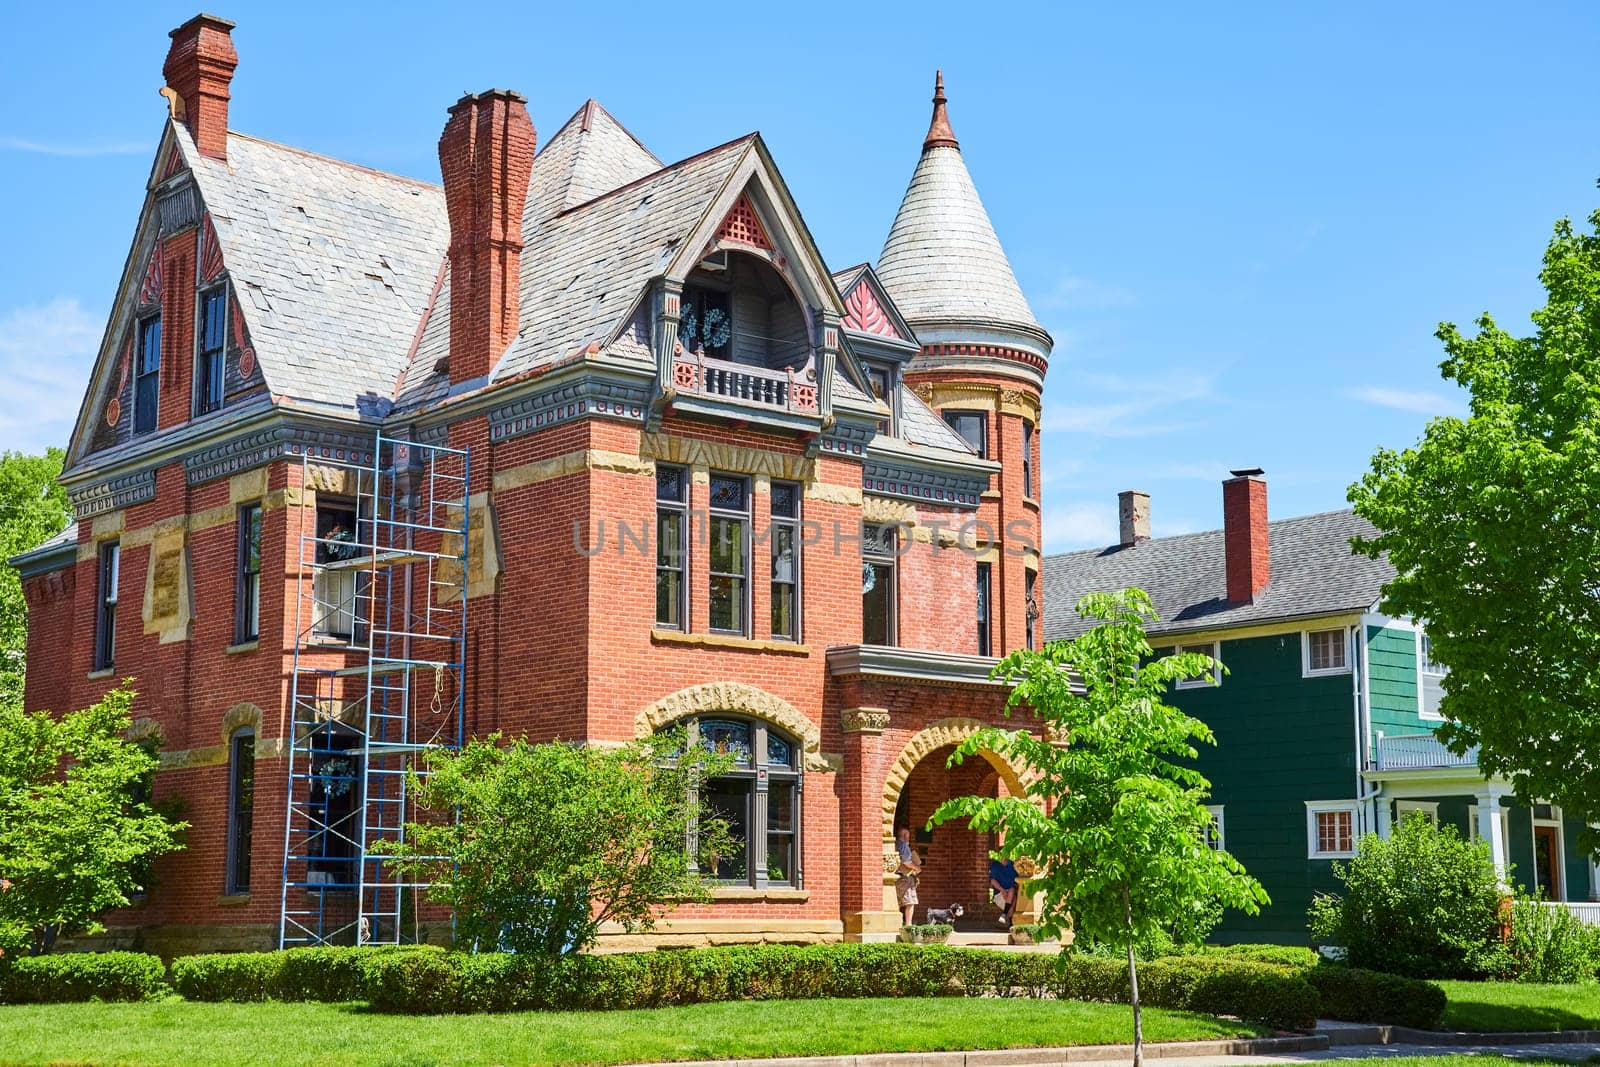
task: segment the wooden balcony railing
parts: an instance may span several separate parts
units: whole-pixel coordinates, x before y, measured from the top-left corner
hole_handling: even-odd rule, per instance
[[[818,385],[791,370],[776,371],[761,367],[712,358],[684,354],[674,360],[672,385],[680,393],[718,398],[767,408],[811,414],[818,411]]]
[[[1390,737],[1379,735],[1375,748],[1375,765],[1378,770],[1435,769],[1477,766],[1477,748],[1472,748],[1464,755],[1456,755],[1448,749],[1432,734]]]

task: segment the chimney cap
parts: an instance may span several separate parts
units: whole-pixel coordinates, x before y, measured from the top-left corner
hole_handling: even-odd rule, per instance
[[[525,104],[529,99],[523,94],[514,90],[503,88],[492,88],[479,92],[464,92],[458,101],[447,110],[452,114],[458,109],[475,102],[496,98],[503,98]]]
[[[176,28],[169,32],[169,37],[175,38],[184,33],[197,23],[206,25],[226,33],[237,27],[237,23],[211,14],[203,12],[194,16]]]
[[[1254,468],[1238,469],[1230,470],[1230,474],[1236,478],[1258,478],[1264,476],[1265,472],[1263,468],[1256,467]]]

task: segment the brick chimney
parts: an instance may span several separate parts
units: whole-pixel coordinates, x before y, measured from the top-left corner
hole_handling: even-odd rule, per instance
[[[514,92],[496,89],[465,96],[452,107],[438,146],[450,231],[450,334],[449,375],[452,383],[485,378],[509,345],[518,328],[520,256],[523,249],[522,222],[535,148],[535,131],[525,106],[526,98]]]
[[[201,155],[226,160],[230,83],[239,60],[230,37],[235,23],[207,14],[199,14],[169,33],[172,40],[163,70],[167,85],[178,97],[173,113],[185,122]]]
[[[1226,591],[1229,602],[1250,602],[1269,581],[1270,575],[1268,536],[1267,489],[1262,468],[1231,470],[1233,477],[1223,483]]]
[[[1119,507],[1120,547],[1129,547],[1150,540],[1150,498],[1148,493],[1134,490],[1120,492],[1118,497]]]

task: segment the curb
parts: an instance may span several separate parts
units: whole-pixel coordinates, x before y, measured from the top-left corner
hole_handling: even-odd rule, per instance
[[[1127,1060],[1132,1054],[1131,1044],[1052,1047],[1029,1047],[1006,1049],[881,1053],[835,1056],[782,1057],[729,1060],[680,1061],[667,1065],[638,1064],[631,1067],[1049,1067],[1060,1064]],[[1331,1045],[1326,1035],[1248,1038],[1201,1041],[1146,1042],[1143,1055],[1148,1059],[1199,1056],[1254,1055],[1323,1050]]]
[[[1398,1026],[1381,1028],[1387,1031],[1382,1044],[1410,1044],[1444,1046],[1481,1046],[1543,1044],[1579,1044],[1600,1043],[1600,1030],[1577,1030],[1502,1032],[1427,1031]]]

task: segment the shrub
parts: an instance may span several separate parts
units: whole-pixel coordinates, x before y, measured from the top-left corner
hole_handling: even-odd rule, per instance
[[[900,940],[912,943],[944,943],[954,930],[952,925],[930,923],[928,924],[914,924],[902,925],[900,932]]]
[[[311,947],[272,952],[206,954],[178,957],[171,966],[174,989],[187,999],[202,1001],[256,1002],[265,1000],[342,1002],[360,1000],[366,996],[365,966],[372,960],[388,954],[417,952],[439,954],[444,950],[431,946],[365,946],[357,947]]]
[[[1302,969],[1316,966],[1321,959],[1313,949],[1302,946],[1267,944],[1237,944],[1224,946],[1208,946],[1202,951],[1208,955]]]
[[[1316,941],[1345,946],[1349,965],[1417,978],[1479,977],[1490,969],[1499,935],[1499,912],[1502,893],[1486,844],[1463,842],[1453,827],[1438,828],[1418,813],[1405,818],[1387,841],[1370,834],[1361,839],[1356,857],[1348,863],[1334,863],[1334,874],[1346,885],[1343,897],[1319,895],[1310,909],[1311,928]]]
[[[1141,998],[1151,1005],[1218,1015],[1231,1015],[1280,1028],[1307,1029],[1315,1025],[1319,1007],[1318,994],[1298,969],[1240,959],[1201,955],[1154,960],[1140,970]]]
[[[119,952],[79,953],[17,958],[0,967],[0,1003],[57,1003],[95,1000],[112,1001],[135,1001],[157,999],[169,993],[165,977],[166,970],[159,957],[143,953]]]
[[[1323,1017],[1342,1021],[1407,1026],[1422,1029],[1437,1029],[1442,1023],[1447,999],[1443,989],[1429,982],[1336,964],[1324,963],[1305,972],[1305,976],[1317,990]]]
[[[1511,908],[1510,938],[1507,947],[1507,968],[1509,975],[1519,982],[1554,983],[1585,981],[1594,978],[1600,963],[1600,931],[1591,930],[1567,909],[1549,906],[1536,899],[1518,898]]]

